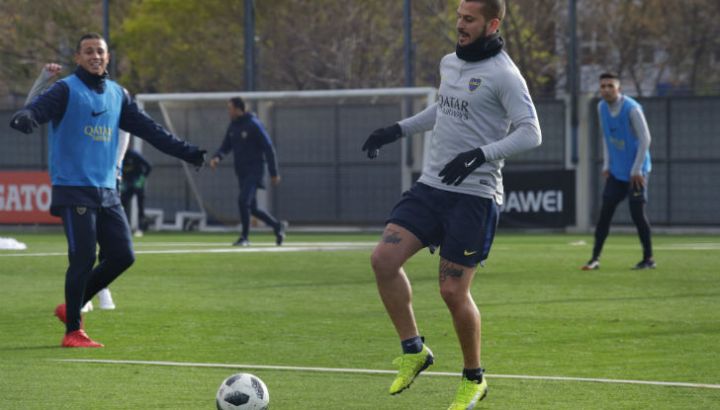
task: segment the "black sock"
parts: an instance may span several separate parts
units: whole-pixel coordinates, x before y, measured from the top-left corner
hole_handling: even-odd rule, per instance
[[[482,383],[484,370],[483,368],[479,368],[471,369],[464,368],[463,371],[463,376],[469,380],[474,381],[479,384]]]
[[[421,352],[423,347],[423,343],[424,339],[420,336],[416,336],[402,341],[401,342],[402,349],[404,354],[416,354]]]

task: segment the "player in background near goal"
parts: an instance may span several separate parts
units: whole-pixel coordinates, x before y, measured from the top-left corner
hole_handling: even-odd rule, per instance
[[[503,197],[501,173],[505,158],[541,145],[541,133],[537,115],[525,82],[517,67],[504,50],[499,28],[505,13],[505,5],[503,0],[462,0],[457,10],[458,42],[454,53],[446,55],[440,62],[441,81],[437,101],[420,113],[390,126],[376,130],[368,137],[362,148],[371,159],[378,155],[380,147],[404,136],[432,130],[428,161],[424,163],[421,177],[392,210],[381,239],[371,256],[371,262],[381,298],[401,341],[403,354],[394,361],[399,371],[389,390],[390,394],[397,394],[408,388],[418,374],[434,362],[433,354],[420,335],[413,312],[411,286],[403,266],[408,259],[424,247],[440,247],[439,278],[440,293],[450,311],[464,359],[461,382],[450,409],[470,409],[487,394],[487,385],[481,365],[481,315],[469,291],[478,265],[487,258],[498,221],[498,209]]]
[[[278,173],[275,151],[270,138],[260,120],[250,112],[246,111],[244,99],[235,96],[228,101],[228,114],[231,120],[221,145],[209,162],[210,168],[215,169],[224,156],[232,151],[234,155],[234,165],[240,191],[238,202],[242,226],[241,236],[232,245],[237,246],[250,246],[249,239],[250,218],[251,214],[272,228],[276,237],[276,245],[281,246],[285,237],[285,224],[257,206],[256,194],[258,188],[264,188],[263,183],[266,162],[273,186],[279,184],[281,179]]]
[[[146,180],[152,170],[152,165],[137,151],[133,149],[127,149],[122,162],[122,180],[120,184],[121,201],[129,221],[132,197],[136,197],[138,220],[138,229],[134,232],[134,236],[139,237],[143,236],[143,232],[147,229],[148,223],[145,216],[145,186]]]
[[[51,213],[62,218],[68,245],[69,266],[66,272],[65,289],[65,303],[56,306],[55,314],[67,327],[61,343],[62,347],[102,347],[103,345],[90,339],[83,328],[80,308],[99,291],[107,286],[135,261],[129,225],[117,191],[118,132],[120,128],[142,138],[163,152],[200,167],[204,164],[206,151],[178,139],[159,125],[140,109],[124,88],[108,78],[107,67],[110,57],[105,39],[96,32],[82,35],[77,44],[75,55],[77,66],[74,73],[58,81],[12,117],[10,126],[28,135],[40,124],[50,122],[49,151],[49,169],[52,187]],[[97,243],[103,251],[104,257],[95,267]]]
[[[46,63],[40,74],[33,84],[25,102],[26,107],[36,97],[45,91],[57,78],[62,70],[62,65],[55,63]],[[99,308],[105,310],[114,310],[116,307],[109,288],[103,288],[98,292]],[[122,165],[122,159],[126,148],[129,135],[127,132],[121,130],[119,134],[120,142],[118,148],[118,154],[119,160],[118,164],[119,170]],[[81,312],[85,313],[93,310],[94,307],[91,299],[82,307]],[[121,179],[119,171],[116,178]],[[102,249],[99,258],[102,259]]]
[[[649,149],[651,138],[649,130],[641,105],[633,99],[622,94],[618,75],[609,72],[601,74],[599,79],[601,100],[598,105],[598,115],[603,144],[603,162],[602,173],[605,178],[602,205],[594,236],[595,240],[591,259],[583,266],[581,270],[594,270],[600,267],[599,260],[604,243],[608,235],[612,218],[618,204],[628,196],[630,213],[637,230],[643,250],[643,259],[632,269],[651,269],[656,267],[653,255],[651,240],[651,228],[645,212],[645,205],[647,201],[647,187],[651,164]]]

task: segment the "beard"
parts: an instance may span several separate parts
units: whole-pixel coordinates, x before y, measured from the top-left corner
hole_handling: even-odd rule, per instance
[[[458,42],[456,46],[456,54],[460,59],[471,62],[480,61],[498,54],[503,49],[504,41],[498,31],[487,35],[488,28],[488,24],[486,23],[483,28],[483,35],[464,46]]]

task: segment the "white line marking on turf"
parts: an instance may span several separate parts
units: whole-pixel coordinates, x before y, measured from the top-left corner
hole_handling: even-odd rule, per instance
[[[347,242],[331,243],[320,242],[316,243],[308,242],[297,245],[293,243],[286,246],[279,246],[267,244],[267,246],[234,247],[229,245],[223,248],[185,249],[153,250],[135,250],[134,254],[193,254],[216,253],[236,253],[279,252],[292,252],[313,251],[317,252],[326,251],[359,250],[371,250],[375,243],[362,242],[358,243]],[[50,256],[66,256],[68,252],[45,252],[43,253],[0,253],[0,257],[22,257],[35,256],[39,257]]]
[[[204,247],[213,246],[229,246],[231,242],[182,242],[179,241],[175,242],[135,242],[134,247],[169,247],[192,246]],[[352,242],[348,241],[336,242],[311,242],[289,241],[284,244],[292,246],[375,246],[378,242],[371,242],[367,241],[361,242]],[[251,241],[252,247],[275,247],[277,246],[274,241],[270,242],[270,241],[259,242]]]
[[[396,370],[388,370],[353,368],[337,368],[315,367],[238,364],[202,363],[161,361],[119,360],[93,359],[49,359],[55,361],[81,363],[136,365],[150,365],[163,366],[217,368],[240,369],[279,370],[339,373],[374,374],[396,374]],[[553,376],[487,374],[488,378],[495,378],[554,381],[564,381],[643,385],[716,389],[720,389],[720,384],[691,383],[618,379]],[[446,372],[425,371],[423,375],[434,376],[459,377],[460,373]]]
[[[703,242],[701,243],[680,243],[664,245],[660,245],[656,247],[656,249],[665,250],[692,250],[696,251],[713,250],[720,250],[720,243],[714,242]]]

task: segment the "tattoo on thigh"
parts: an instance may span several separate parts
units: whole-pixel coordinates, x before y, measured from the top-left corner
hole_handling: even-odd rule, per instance
[[[382,239],[383,243],[396,244],[402,241],[401,240],[401,239],[398,231],[389,231],[389,233],[385,234]]]
[[[441,259],[439,273],[440,277],[440,281],[445,281],[449,277],[454,277],[459,278],[463,276],[464,270],[455,266],[451,263]]]

